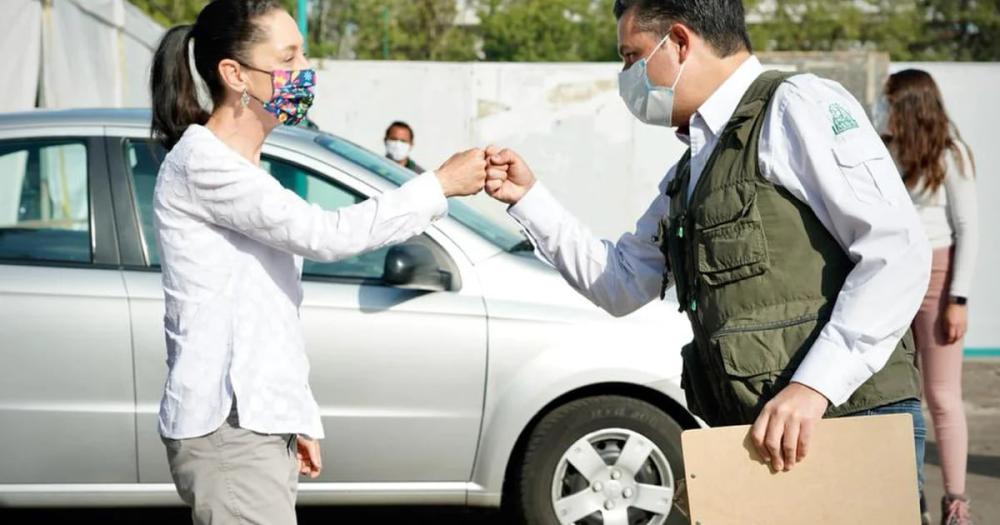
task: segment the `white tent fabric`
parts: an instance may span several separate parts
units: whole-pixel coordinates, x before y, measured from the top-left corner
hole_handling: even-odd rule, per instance
[[[123,87],[122,98],[122,106],[127,107],[146,107],[150,106],[148,80],[152,58],[158,44],[164,33],[165,29],[130,3],[123,0],[124,6],[124,25],[122,29],[122,43],[125,55],[124,66],[124,76],[121,83]]]
[[[110,29],[116,27],[115,18],[114,0],[93,0],[84,5],[73,0],[61,0],[44,7],[43,22],[43,61],[40,106],[51,108],[116,106],[119,60],[120,53],[116,53],[116,31]]]
[[[28,110],[37,106],[45,108],[99,107],[141,107],[149,105],[148,84],[149,68],[155,48],[165,30],[126,0],[4,0],[6,15],[0,25],[0,51],[14,62],[15,74],[0,87],[0,111]]]
[[[3,24],[7,26],[0,33],[0,48],[6,58],[9,73],[5,82],[0,87],[0,112],[22,110],[34,107],[38,93],[39,74],[41,66],[41,21],[42,5],[38,0],[6,0]]]
[[[3,0],[5,16],[0,21],[0,50],[7,59],[10,73],[0,87],[0,112],[23,111],[35,108],[119,107],[145,107],[149,105],[148,84],[149,68],[155,48],[165,30],[125,0]],[[83,147],[63,145],[41,149],[38,169],[44,178],[48,194],[46,220],[59,221],[66,227],[75,228],[85,224],[87,215],[86,180],[75,171],[86,167],[86,152]],[[0,227],[17,223],[28,157],[23,151],[0,156]]]

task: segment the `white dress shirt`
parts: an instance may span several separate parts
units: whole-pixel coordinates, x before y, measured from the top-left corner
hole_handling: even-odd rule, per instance
[[[422,175],[395,191],[388,192],[351,207],[329,212],[309,203],[284,188],[266,172],[229,148],[206,128],[192,124],[164,160],[158,175],[154,198],[155,224],[161,257],[164,292],[168,374],[159,415],[159,431],[165,438],[182,439],[210,434],[224,422],[236,397],[241,427],[265,434],[290,433],[319,438],[324,436],[319,411],[308,384],[309,367],[300,320],[302,257],[323,261],[343,259],[410,238],[447,213],[446,199],[434,173]]]
[[[903,183],[887,151],[859,103],[839,84],[807,74],[794,76],[777,89],[769,109],[759,145],[759,159],[762,175],[808,205],[855,263],[837,299],[832,316],[792,378],[818,391],[836,405],[843,404],[859,386],[883,367],[916,314],[928,284],[931,254],[928,242]],[[675,175],[676,165],[669,170],[648,210],[639,218],[635,231],[624,235],[616,242],[598,240],[560,204],[540,181],[510,211],[534,239],[541,253],[554,264],[575,289],[613,315],[624,316],[658,297],[665,264],[657,239],[658,224],[670,206],[664,190]],[[679,137],[691,145],[691,189],[695,186],[720,135],[748,88],[764,70],[755,56],[744,62],[706,101],[690,119],[690,135]],[[835,128],[834,115],[846,112],[855,125]]]

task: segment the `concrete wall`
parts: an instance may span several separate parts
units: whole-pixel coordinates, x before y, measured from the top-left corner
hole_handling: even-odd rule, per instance
[[[460,64],[377,62],[326,62],[318,72],[317,103],[310,115],[323,128],[381,152],[385,127],[396,118],[409,122],[415,129],[414,160],[432,170],[457,150],[496,143],[519,151],[571,210],[578,214],[600,234],[616,236],[632,226],[636,217],[656,195],[656,185],[668,168],[684,151],[670,130],[641,125],[632,118],[617,95],[617,64]],[[493,216],[506,217],[503,208],[484,197],[474,202]]]
[[[873,107],[889,73],[890,59],[888,53],[872,52],[838,51],[836,52],[766,52],[758,54],[764,64],[782,64],[794,71],[804,71],[837,81],[856,97],[866,107]]]
[[[617,93],[618,64],[457,64],[398,62],[320,62],[317,101],[311,115],[322,128],[381,152],[385,127],[396,118],[410,122],[416,133],[415,161],[434,169],[456,150],[496,143],[518,150],[561,201],[599,235],[612,239],[629,230],[657,193],[657,183],[685,149],[669,129],[642,125],[629,114]],[[992,98],[1000,85],[1000,65],[940,65],[927,66],[940,80],[954,119],[978,157],[983,195],[1000,195],[1000,181],[990,173],[1000,163],[999,152],[987,127],[1000,120],[1000,106]],[[992,244],[990,228],[1000,211],[984,207],[983,222],[984,249],[980,261],[969,346],[1000,347],[1000,328],[989,322],[1000,314],[1000,281],[986,270],[1000,263],[1000,248]],[[871,65],[875,59],[867,59],[861,73],[846,77],[860,100],[872,100]],[[816,63],[815,57],[793,56],[766,57],[775,68],[797,71]],[[481,195],[472,203],[516,228],[500,206]]]

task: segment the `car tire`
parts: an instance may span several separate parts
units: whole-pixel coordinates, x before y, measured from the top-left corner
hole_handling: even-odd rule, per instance
[[[554,525],[574,523],[589,525],[602,525],[612,512],[625,512],[628,521],[616,520],[631,525],[682,525],[690,522],[674,504],[672,494],[684,476],[681,448],[681,426],[664,411],[645,401],[624,396],[606,395],[579,399],[558,407],[544,416],[532,430],[520,460],[513,465],[505,497],[505,508],[510,522],[526,525]],[[577,516],[592,509],[596,511],[574,521]],[[626,452],[625,445],[631,440],[636,441]],[[589,444],[596,455],[590,455],[585,446]],[[625,451],[630,460],[619,461]],[[578,496],[575,500],[562,499],[571,495]],[[587,476],[576,465],[591,472]],[[639,465],[644,453],[646,460]]]

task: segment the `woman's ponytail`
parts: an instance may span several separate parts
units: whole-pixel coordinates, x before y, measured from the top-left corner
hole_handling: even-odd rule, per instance
[[[205,124],[210,116],[199,104],[194,79],[189,66],[188,47],[193,26],[189,25],[180,25],[172,28],[164,35],[153,57],[150,82],[152,105],[152,136],[168,150],[172,149],[190,124]]]
[[[226,90],[219,75],[218,66],[223,59],[236,59],[247,63],[249,46],[267,39],[267,31],[256,23],[260,17],[282,6],[277,0],[213,0],[202,9],[193,25],[174,26],[163,37],[154,55],[150,80],[152,100],[152,136],[169,150],[173,148],[190,125],[206,123],[211,115],[204,108],[218,107],[226,99]],[[197,85],[192,69],[198,72]],[[200,85],[202,103],[198,102]],[[194,44],[189,54],[189,46],[193,39]]]

